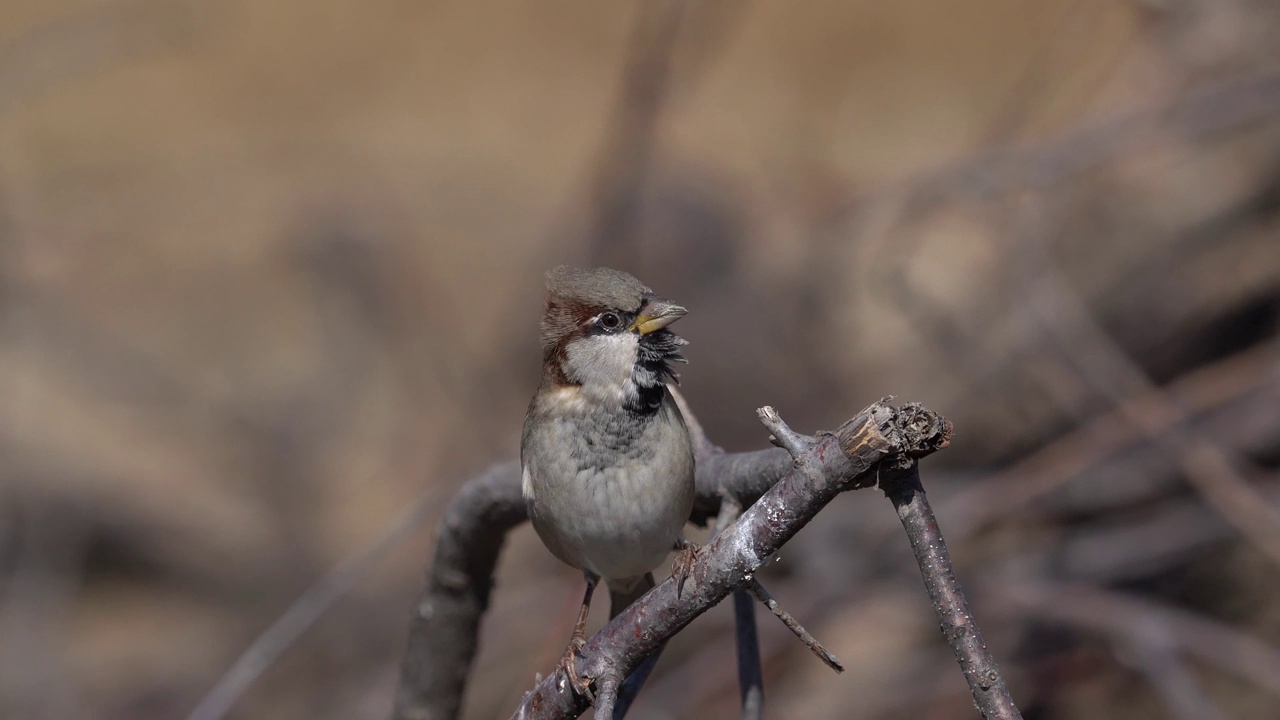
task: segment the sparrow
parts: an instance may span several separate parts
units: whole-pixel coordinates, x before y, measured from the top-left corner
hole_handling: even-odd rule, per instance
[[[689,432],[666,383],[679,381],[670,364],[685,361],[677,351],[688,343],[666,328],[688,312],[682,307],[661,298],[630,274],[607,268],[581,269],[560,266],[548,272],[545,310],[541,322],[542,380],[530,404],[523,429],[521,453],[523,495],[533,527],[551,554],[585,574],[586,590],[575,628],[560,666],[576,689],[587,694],[590,682],[576,675],[576,657],[585,643],[585,624],[596,582],[603,578],[611,595],[611,619],[655,585],[652,573],[673,549],[679,551],[673,571],[682,586],[695,550],[681,535],[694,502],[694,460]]]

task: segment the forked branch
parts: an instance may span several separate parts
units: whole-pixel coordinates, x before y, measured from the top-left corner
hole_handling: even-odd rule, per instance
[[[692,620],[739,588],[748,587],[758,569],[830,501],[843,491],[872,486],[883,478],[886,492],[905,501],[899,506],[921,511],[922,491],[909,495],[917,460],[947,445],[952,430],[948,420],[914,403],[895,408],[883,401],[872,404],[834,432],[807,437],[792,431],[770,407],[760,410],[761,421],[785,451],[725,454],[707,442],[699,442],[695,519],[715,515],[723,496],[747,510],[700,551],[680,594],[671,578],[660,584],[588,640],[578,669],[595,681],[599,701],[610,706],[613,692],[642,661]],[[414,617],[394,713],[397,720],[456,717],[472,656],[480,617],[487,605],[494,564],[505,532],[525,519],[516,466],[500,465],[467,485],[448,511],[425,592]],[[514,718],[573,718],[585,711],[589,702],[570,688],[559,673],[544,679],[523,698]],[[954,591],[967,620],[965,635],[982,644],[953,576],[939,533],[923,534],[903,518],[914,548],[922,538],[942,553],[921,567],[932,596],[936,585]],[[957,653],[980,708],[990,718],[1020,717],[1010,700],[990,712],[977,691],[1008,698],[993,662]],[[607,717],[609,708],[597,706],[597,715]]]

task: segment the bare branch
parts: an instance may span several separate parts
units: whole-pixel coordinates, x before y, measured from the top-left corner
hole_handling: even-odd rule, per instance
[[[765,588],[752,576],[748,580],[745,586],[747,592],[767,608],[789,629],[826,665],[841,674],[844,670],[843,665],[792,616],[786,612]]]
[[[877,465],[888,458],[924,456],[948,444],[951,423],[916,404],[897,409],[879,401],[857,415],[833,434],[820,435],[784,477],[767,492],[734,523],[699,552],[682,594],[677,596],[676,579],[668,578],[614,619],[585,644],[580,670],[587,677],[612,681],[625,676],[662,643],[738,587],[742,586],[775,552],[842,491],[873,484]],[[572,718],[586,710],[586,701],[554,676],[543,680],[526,696],[513,718]]]
[[[1014,703],[995,662],[988,650],[955,575],[946,545],[920,482],[917,462],[911,461],[908,467],[887,472],[880,482],[881,487],[897,510],[916,557],[943,634],[953,651],[969,686],[976,706],[985,719],[1021,720],[1021,715]]]
[[[521,493],[519,462],[497,464],[466,484],[456,495],[444,516],[426,586],[413,614],[395,702],[394,717],[402,719],[457,718],[467,678],[475,652],[480,619],[489,602],[494,567],[507,532],[528,518]]]

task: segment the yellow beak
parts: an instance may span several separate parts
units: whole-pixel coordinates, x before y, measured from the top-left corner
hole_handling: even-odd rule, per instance
[[[685,308],[665,300],[652,299],[645,304],[629,329],[644,335],[664,328],[688,313]]]

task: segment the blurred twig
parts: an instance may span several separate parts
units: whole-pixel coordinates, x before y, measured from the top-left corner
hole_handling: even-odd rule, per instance
[[[1138,503],[1125,522],[1117,523],[1113,517],[1075,523],[1058,542],[1053,552],[1065,577],[1104,583],[1151,576],[1183,562],[1197,551],[1236,535],[1236,531],[1194,495],[1186,498],[1164,500],[1156,508],[1147,503]],[[1265,494],[1270,503],[1280,502],[1280,488],[1273,483]],[[1080,507],[1065,508],[1065,513],[1080,512]],[[1127,477],[1139,477],[1135,472]]]
[[[1119,408],[1088,422],[1000,472],[962,489],[946,503],[945,514],[954,539],[969,535],[997,516],[1008,513],[1064,485],[1145,436],[1126,420]],[[1277,363],[1280,359],[1280,347],[1270,344],[1254,347],[1186,374],[1166,388],[1147,392],[1126,402],[1129,411],[1162,421],[1156,428],[1162,432],[1220,407],[1242,400],[1270,404],[1277,396]],[[1174,412],[1156,415],[1148,408],[1168,402]]]
[[[1136,638],[1124,647],[1127,655],[1133,655],[1133,664],[1147,679],[1164,705],[1177,720],[1225,720],[1225,716],[1205,693],[1198,679],[1169,645],[1166,639]]]
[[[946,201],[980,202],[1000,199],[1013,191],[1031,187],[1046,191],[1107,160],[1146,148],[1166,137],[1198,138],[1259,121],[1273,122],[1280,114],[1280,72],[1265,71],[1216,82],[1151,106],[1095,121],[1047,141],[1025,144],[1009,143],[974,153],[948,164],[911,175],[901,181],[870,190],[848,203],[843,217],[845,232],[867,248],[869,257],[863,266],[877,270],[866,275],[866,292],[877,291],[895,300],[932,334],[953,341],[954,329],[942,310],[928,305],[905,285],[902,267],[912,256],[890,234],[904,219],[919,217],[930,207]],[[977,366],[970,373],[980,380],[986,376]]]
[[[658,117],[670,88],[673,56],[688,3],[684,0],[661,0],[656,4],[642,3],[638,5],[640,19],[633,30],[621,84],[621,95],[612,120],[608,139],[593,180],[591,207],[594,213],[590,236],[601,257],[592,259],[599,264],[618,265],[617,258],[611,251],[614,246],[629,247],[637,228],[636,217],[642,185],[649,171]]]
[[[1078,295],[1067,284],[1050,257],[1042,235],[1045,222],[1038,199],[1029,199],[1023,204],[1024,246],[1029,265],[1028,287],[1032,297],[1031,307],[1045,320],[1044,324],[1064,357],[1076,368],[1082,382],[1093,388],[1115,406],[1119,413],[1145,436],[1176,459],[1191,484],[1209,504],[1265,554],[1280,566],[1280,513],[1253,488],[1242,474],[1243,459],[1204,437],[1185,432],[1177,421],[1182,414],[1146,373],[1103,329]],[[1140,406],[1132,400],[1140,394],[1146,401]]]
[[[248,647],[189,715],[187,720],[218,720],[225,716],[239,698],[277,658],[339,598],[348,592],[392,550],[423,525],[427,518],[438,510],[436,492],[428,489],[382,531],[382,535],[360,552],[336,567],[305,593],[279,618]]]
[[[1273,121],[1280,113],[1280,72],[1271,71],[1219,81],[1159,104],[1086,125],[1047,142],[1023,146],[1004,146],[971,156],[950,165],[908,179],[903,186],[914,197],[927,200],[945,197],[976,200],[994,198],[1024,187],[1048,188],[1104,160],[1148,147],[1171,134],[1186,138],[1205,136],[1259,120]]]
[[[1184,652],[1197,657],[1280,697],[1280,651],[1251,636],[1199,615],[1119,593],[1088,586],[1045,583],[1028,580],[1011,581],[1005,578],[1000,580],[998,591],[983,593],[989,602],[1006,606],[1018,613],[1102,632],[1124,643],[1142,636],[1160,638]]]
[[[743,589],[736,589],[733,595],[734,612],[737,642],[737,658],[742,720],[761,720],[764,716],[764,701],[763,676],[753,600]]]

